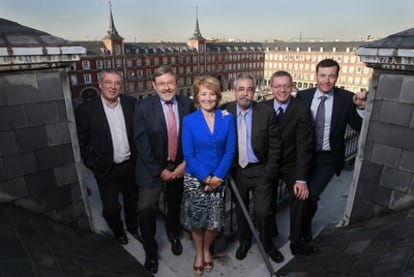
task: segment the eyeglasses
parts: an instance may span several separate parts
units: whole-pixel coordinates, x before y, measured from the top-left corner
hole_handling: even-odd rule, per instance
[[[121,84],[121,82],[119,81],[103,80],[102,83],[105,85],[113,85],[120,86]]]
[[[284,85],[280,85],[272,86],[272,88],[277,89],[283,89],[281,88],[287,89],[291,89],[292,85],[290,84],[282,84]]]
[[[168,81],[166,82],[162,82],[156,83],[155,82],[156,86],[161,87],[169,86],[170,87],[178,85],[176,83],[176,81]]]

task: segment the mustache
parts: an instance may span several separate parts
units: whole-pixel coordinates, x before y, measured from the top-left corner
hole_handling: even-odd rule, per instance
[[[250,98],[246,95],[242,95],[238,98],[241,100],[245,99],[250,100]]]

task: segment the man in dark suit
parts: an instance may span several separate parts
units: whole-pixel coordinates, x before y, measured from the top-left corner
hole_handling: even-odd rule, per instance
[[[301,100],[310,110],[314,121],[315,145],[315,152],[311,170],[311,180],[309,185],[310,195],[307,201],[304,226],[302,235],[305,241],[312,241],[311,223],[317,209],[317,202],[321,193],[322,193],[335,173],[339,175],[344,167],[345,161],[345,142],[344,137],[347,124],[349,124],[353,129],[360,130],[362,122],[363,113],[367,96],[367,92],[359,92],[355,94],[351,92],[341,89],[335,87],[340,67],[338,63],[331,59],[326,59],[319,62],[316,67],[316,75],[317,87],[312,89],[301,91],[297,93],[297,98]]]
[[[274,99],[264,102],[274,109],[282,141],[282,145],[281,158],[279,162],[279,171],[276,179],[276,184],[279,182],[279,178],[283,180],[287,186],[290,196],[289,200],[290,210],[290,238],[291,242],[290,247],[293,255],[308,255],[318,252],[318,247],[305,243],[301,238],[301,232],[303,217],[304,204],[309,195],[308,186],[310,166],[314,148],[312,119],[308,109],[304,104],[290,95],[292,87],[292,77],[287,71],[276,71],[271,77],[269,85],[274,96]],[[275,219],[276,213],[277,195],[277,186],[273,186],[272,204],[273,218]],[[270,226],[277,230],[276,224],[276,220],[273,220]]]
[[[279,263],[285,259],[278,249],[274,246],[268,226],[271,221],[271,194],[274,177],[278,167],[278,163],[280,152],[280,139],[275,120],[275,115],[272,108],[264,104],[254,102],[253,97],[255,90],[255,78],[249,74],[242,73],[235,79],[233,88],[236,100],[223,106],[223,109],[226,109],[233,114],[237,128],[238,140],[238,145],[235,160],[235,165],[232,171],[236,184],[245,205],[249,208],[249,194],[251,191],[253,195],[254,215],[254,220],[264,247],[269,256],[273,261]],[[238,226],[238,232],[239,246],[236,252],[236,258],[240,260],[244,259],[251,246],[251,232],[242,212],[238,204],[236,210]]]
[[[122,244],[127,244],[128,241],[121,218],[121,206],[119,202],[119,194],[123,193],[123,203],[126,228],[135,238],[139,239],[137,231],[138,223],[137,212],[138,188],[135,182],[135,157],[136,153],[133,141],[133,132],[132,121],[136,99],[129,96],[121,95],[121,74],[115,69],[104,69],[99,76],[100,95],[78,107],[76,114],[79,141],[81,154],[85,165],[93,171],[97,182],[103,207],[102,214],[117,240]]]
[[[163,66],[155,70],[153,77],[152,84],[157,94],[136,103],[134,122],[134,139],[137,150],[136,173],[136,181],[140,187],[139,208],[141,233],[143,237],[146,255],[145,266],[151,273],[156,273],[158,269],[158,262],[157,243],[155,239],[156,229],[156,213],[158,209],[158,202],[161,192],[165,189],[168,213],[166,217],[166,229],[168,238],[171,243],[173,254],[180,255],[183,249],[180,240],[181,231],[180,212],[183,189],[183,180],[185,164],[183,157],[181,145],[181,129],[183,117],[195,110],[194,104],[189,98],[176,95],[177,85],[177,78],[172,68],[168,66]],[[175,136],[167,130],[173,126]]]

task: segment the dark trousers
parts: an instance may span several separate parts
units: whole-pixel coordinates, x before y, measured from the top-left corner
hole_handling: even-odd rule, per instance
[[[320,152],[315,154],[314,159],[312,164],[311,175],[311,180],[309,185],[310,195],[305,205],[304,225],[302,231],[302,236],[306,238],[312,234],[312,220],[317,210],[317,203],[322,192],[323,192],[334,175],[336,170],[335,166],[335,162],[331,152]]]
[[[272,187],[272,221],[269,226],[270,228],[270,232],[274,233],[277,228],[276,216],[277,198],[277,191],[280,178],[285,183],[287,188],[289,192],[289,202],[290,224],[290,231],[289,235],[290,241],[294,244],[300,244],[304,218],[304,212],[306,200],[301,200],[294,195],[293,186],[296,182],[296,176],[293,172],[292,174],[283,174],[277,177],[275,183]]]
[[[249,208],[250,191],[252,193],[254,209],[254,221],[262,242],[267,251],[274,248],[269,227],[272,217],[271,206],[272,184],[271,180],[267,180],[264,174],[264,165],[249,165],[245,168],[237,167],[233,172],[233,176],[235,180],[238,190],[243,201],[247,208]],[[236,214],[238,227],[237,234],[240,243],[251,243],[251,235],[252,235],[247,222],[239,205],[236,202]]]
[[[165,185],[165,195],[167,203],[166,228],[168,239],[172,240],[180,236],[182,230],[180,221],[181,205],[183,190],[183,177],[167,183],[161,183],[150,188],[140,187],[140,194],[138,210],[140,215],[140,224],[141,234],[144,241],[144,247],[147,257],[154,259],[158,258],[157,249],[158,247],[155,239],[156,231],[156,217],[158,209],[158,203],[160,195],[163,191]]]
[[[119,202],[119,195],[122,194],[125,222],[127,229],[136,230],[138,226],[138,220],[137,211],[139,192],[138,187],[135,182],[135,168],[134,161],[131,159],[120,164],[114,164],[109,172],[103,177],[96,177],[102,203],[103,207],[102,214],[108,225],[116,237],[124,232],[123,222],[121,218],[121,205]]]
[[[289,193],[289,200],[290,222],[290,239],[293,244],[299,245],[301,241],[301,236],[303,227],[304,217],[304,212],[306,200],[301,200],[294,195],[293,187],[296,182],[296,175],[293,171],[292,173],[286,174],[281,175],[280,177],[286,185]]]

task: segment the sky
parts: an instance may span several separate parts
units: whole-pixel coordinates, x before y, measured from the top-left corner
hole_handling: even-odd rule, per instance
[[[381,38],[414,27],[414,0],[408,0],[293,0],[112,0],[111,2],[115,26],[125,42],[148,42],[161,41],[184,42],[191,37],[195,29],[196,8],[197,8],[201,34],[206,38],[234,39],[260,42],[277,40],[294,41],[301,39],[305,41],[359,40],[368,36]],[[109,9],[108,0],[0,0],[0,17],[69,40],[101,40],[106,34],[109,24]]]

